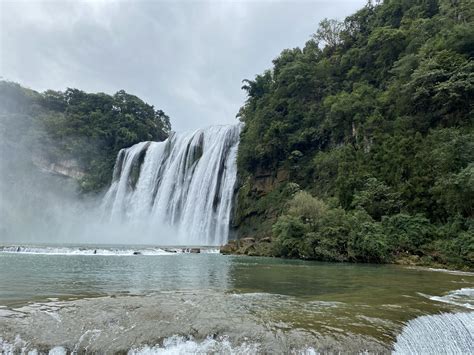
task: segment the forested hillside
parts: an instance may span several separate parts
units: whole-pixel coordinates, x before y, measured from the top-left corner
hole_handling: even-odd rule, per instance
[[[242,244],[239,252],[245,253],[337,261],[380,262],[402,261],[419,264],[445,264],[469,268],[474,267],[474,134],[473,130],[474,76],[474,7],[469,0],[388,0],[376,5],[370,3],[344,21],[324,20],[304,48],[285,49],[273,62],[273,68],[243,83],[249,97],[238,115],[245,126],[242,132],[238,158],[240,184],[234,225],[240,238],[254,237],[258,243]]]
[[[168,116],[162,110],[157,110],[137,97],[122,90],[112,96],[102,93],[92,94],[76,89],[68,89],[63,92],[49,90],[43,93],[24,88],[15,83],[0,80],[0,136],[2,140],[0,145],[5,175],[18,168],[18,163],[27,164],[26,160],[30,160],[41,167],[47,168],[54,165],[59,166],[64,170],[73,170],[74,177],[79,180],[82,192],[96,192],[107,186],[111,179],[115,159],[119,150],[145,140],[165,140],[171,128]],[[29,159],[17,159],[20,155]]]

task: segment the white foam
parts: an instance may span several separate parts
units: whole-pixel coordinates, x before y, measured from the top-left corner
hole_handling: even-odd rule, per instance
[[[414,267],[407,267],[407,269],[419,270],[435,272],[439,272],[446,273],[454,275],[459,275],[474,276],[474,272],[465,271],[455,270],[445,269],[435,268],[431,268],[416,266]]]
[[[14,345],[9,343],[1,338],[0,336],[0,354],[12,354],[15,349]]]
[[[47,353],[50,355],[66,355],[67,353],[66,349],[65,349],[62,347],[58,346],[53,348]]]
[[[13,343],[10,343],[5,340],[1,337],[0,338],[0,354],[9,355],[17,354],[19,353],[24,354],[26,353],[30,355],[38,354],[36,350],[26,352],[26,347],[27,343],[23,340],[21,338],[18,334]]]
[[[464,271],[454,270],[442,269],[432,268],[428,268],[429,271],[440,272],[442,272],[455,275],[463,275],[474,276],[474,272]]]
[[[432,300],[445,303],[454,305],[467,308],[468,309],[474,309],[474,288],[464,288],[449,292],[446,296],[427,296]]]
[[[0,253],[13,254],[27,254],[50,255],[67,255],[72,256],[76,255],[93,256],[135,256],[140,255],[151,256],[174,255],[176,254],[191,253],[193,248],[138,248],[134,249],[116,248],[101,248],[65,247],[45,247],[23,246],[5,246],[0,248]],[[198,248],[201,253],[220,253],[219,249],[215,248]]]
[[[205,353],[244,354],[258,354],[259,345],[255,343],[245,343],[235,346],[232,345],[227,338],[223,337],[216,339],[209,337],[201,342],[195,341],[192,337],[188,338],[180,336],[173,336],[164,340],[162,346],[147,346],[131,349],[127,354],[132,355],[170,354],[201,354]]]
[[[258,354],[262,352],[258,343],[250,342],[244,342],[239,345],[232,345],[230,341],[224,336],[217,339],[209,337],[200,342],[195,341],[192,337],[175,336],[164,339],[162,346],[146,346],[132,349],[127,353],[130,355],[149,355],[162,354],[173,355],[196,354],[207,354],[211,353],[222,354],[244,354],[242,355]],[[312,346],[304,349],[290,351],[291,354],[304,355],[315,355],[319,354]]]
[[[195,340],[192,336],[186,337],[176,335],[171,337],[164,339],[162,345],[147,346],[147,345],[130,349],[128,355],[144,355],[165,354],[169,355],[194,354],[207,354],[211,353],[222,354],[235,354],[250,355],[262,353],[260,344],[253,342],[245,341],[239,345],[233,345],[226,336],[215,338],[210,336],[200,342]],[[3,340],[0,336],[0,354],[5,355],[21,354],[36,355],[39,353],[37,349],[28,350],[27,343],[17,336],[13,344]],[[312,347],[308,347],[303,349],[293,350],[289,353],[297,355],[315,355],[320,354]],[[64,355],[68,353],[67,349],[61,346],[54,346],[48,352],[49,355]],[[78,349],[74,349],[71,353],[76,353]]]

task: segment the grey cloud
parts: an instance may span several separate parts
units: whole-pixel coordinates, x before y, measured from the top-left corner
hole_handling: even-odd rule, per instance
[[[251,78],[271,66],[271,61],[282,49],[304,45],[322,17],[343,18],[364,5],[365,0],[327,1],[244,1],[240,2],[222,1],[197,2],[193,1],[170,2],[156,1],[0,1],[0,76],[38,90],[76,87],[87,91],[112,93],[123,88],[170,114],[174,130],[193,129],[213,124],[236,123],[235,115],[246,98],[240,88],[242,79]]]

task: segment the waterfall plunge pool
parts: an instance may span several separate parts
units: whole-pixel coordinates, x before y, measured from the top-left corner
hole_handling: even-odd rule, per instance
[[[438,352],[467,353],[473,346],[474,273],[451,273],[384,265],[337,264],[252,257],[223,256],[217,253],[170,253],[129,256],[111,252],[107,255],[68,253],[18,253],[5,251],[0,253],[0,352],[61,350],[74,351],[169,353],[211,352],[230,353],[292,352],[297,353],[338,352],[363,352],[434,353]],[[120,248],[105,247],[101,249],[112,251]],[[445,341],[437,346],[435,340]]]

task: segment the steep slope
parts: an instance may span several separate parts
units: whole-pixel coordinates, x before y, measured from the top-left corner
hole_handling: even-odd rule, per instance
[[[474,67],[474,10],[468,0],[388,0],[378,5],[369,4],[342,22],[325,19],[304,47],[284,50],[273,62],[273,68],[243,83],[249,97],[238,115],[245,124],[238,153],[240,185],[234,226],[241,237],[264,238],[266,242],[244,247],[240,252],[326,260],[380,262],[405,261],[430,264],[437,263],[469,267],[474,265],[473,209],[474,193],[474,138],[473,127]]]

